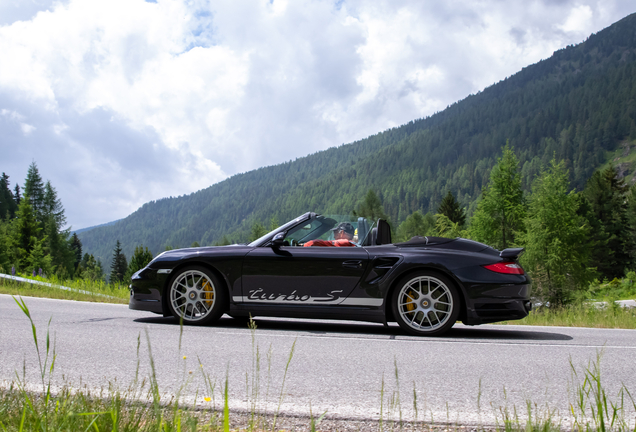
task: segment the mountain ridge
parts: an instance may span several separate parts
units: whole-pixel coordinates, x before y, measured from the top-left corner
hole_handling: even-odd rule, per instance
[[[107,263],[116,240],[120,239],[128,257],[136,245],[143,244],[156,254],[168,246],[188,246],[194,241],[209,245],[227,235],[233,240],[245,240],[250,226],[255,221],[267,222],[272,216],[283,222],[306,211],[349,213],[370,187],[374,188],[384,201],[385,209],[395,223],[416,210],[432,211],[449,189],[470,211],[488,179],[490,170],[505,143],[510,142],[519,157],[525,189],[553,155],[566,161],[574,188],[581,188],[594,169],[606,163],[607,155],[626,140],[636,138],[636,15],[633,14],[590,36],[584,42],[555,51],[551,57],[526,67],[517,73],[448,106],[445,110],[378,133],[357,141],[320,151],[295,160],[238,174],[192,194],[152,201],[113,225],[94,229],[80,234],[84,249]]]

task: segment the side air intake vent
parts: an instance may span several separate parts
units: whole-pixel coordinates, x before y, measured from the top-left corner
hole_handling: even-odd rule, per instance
[[[370,284],[374,284],[379,283],[384,276],[391,270],[400,259],[399,257],[383,257],[381,258],[377,258],[373,260],[371,265],[371,269],[368,275],[367,274],[366,282]]]

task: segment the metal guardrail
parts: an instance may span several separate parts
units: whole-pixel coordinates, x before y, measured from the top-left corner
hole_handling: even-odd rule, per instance
[[[83,294],[90,295],[98,296],[113,299],[120,299],[117,297],[111,296],[104,294],[91,292],[91,291],[82,290],[49,283],[16,276],[9,275],[0,273],[0,278],[13,280],[22,283],[26,283],[50,287]]]

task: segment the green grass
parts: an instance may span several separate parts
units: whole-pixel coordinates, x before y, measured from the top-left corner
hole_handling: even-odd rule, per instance
[[[525,319],[498,323],[505,324],[547,326],[580,327],[622,329],[636,329],[636,308],[622,307],[615,301],[636,299],[636,273],[631,271],[626,274],[625,278],[601,282],[593,281],[587,289],[576,294],[577,300],[572,304],[558,308],[539,307],[534,310]]]
[[[611,306],[612,303],[606,304],[583,303],[578,305],[572,305],[557,309],[541,308],[531,311],[527,317],[521,320],[509,321],[497,324],[547,326],[578,327],[599,328],[622,329],[636,329],[636,308],[624,308],[617,305]]]
[[[620,279],[616,278],[610,281],[605,281],[601,283],[598,281],[594,281],[589,287],[587,294],[588,298],[598,301],[628,300],[632,299],[636,299],[636,272],[629,271],[624,278]]]
[[[55,277],[45,278],[37,277],[29,277],[22,275],[18,275],[33,280],[49,283],[54,286],[47,286],[25,283],[3,278],[0,278],[0,294],[4,294],[81,301],[102,302],[124,304],[128,303],[130,293],[127,286],[121,285],[108,284],[103,281],[93,281],[80,279],[76,280],[59,280]],[[65,290],[56,286],[61,286],[70,288],[73,290]]]

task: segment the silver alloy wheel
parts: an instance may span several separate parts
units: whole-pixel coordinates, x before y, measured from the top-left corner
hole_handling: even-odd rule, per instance
[[[212,313],[216,298],[216,288],[212,280],[203,272],[196,270],[188,270],[180,274],[173,282],[170,291],[170,300],[172,308],[177,314],[185,320],[192,322],[200,321],[206,318]]]
[[[397,299],[397,309],[401,319],[410,327],[419,332],[431,332],[441,327],[448,322],[454,308],[452,292],[447,285],[439,279],[431,276],[418,276],[405,283],[400,290]]]

